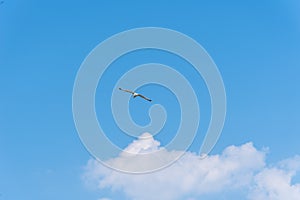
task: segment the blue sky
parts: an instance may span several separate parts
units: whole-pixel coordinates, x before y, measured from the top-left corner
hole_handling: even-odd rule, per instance
[[[129,29],[150,26],[162,27],[179,31],[193,38],[205,48],[217,65],[224,81],[227,97],[227,116],[222,134],[211,154],[219,154],[229,145],[241,145],[251,141],[258,150],[268,146],[269,150],[266,162],[271,164],[299,154],[300,112],[300,98],[299,87],[300,61],[299,57],[300,47],[300,4],[297,0],[255,1],[248,2],[234,1],[190,1],[186,3],[179,1],[109,1],[30,1],[6,0],[0,6],[0,87],[1,93],[0,116],[0,198],[9,200],[16,199],[97,199],[103,196],[118,200],[118,194],[108,188],[101,190],[91,189],[84,184],[81,178],[84,166],[91,157],[81,142],[76,131],[72,115],[72,90],[77,71],[84,59],[95,46],[112,35]],[[192,77],[192,70],[182,70],[180,64],[184,65],[183,61],[173,56],[155,51],[141,51],[120,59],[113,64],[129,69],[131,65],[153,62],[164,62],[190,76],[193,84],[199,79],[198,97],[202,106],[204,126],[199,129],[205,130],[209,117],[209,98],[203,82],[199,77]],[[164,92],[162,88],[146,86],[140,89],[167,106],[166,109],[175,112],[166,124],[163,136],[155,138],[163,143],[171,138],[178,125],[177,103],[172,94]],[[104,113],[97,113],[98,118],[105,118],[104,129],[112,134],[111,139],[123,147],[130,143],[129,139],[118,140],[118,131],[111,120],[108,109],[109,101],[107,95],[103,103],[97,100],[96,107],[106,109]],[[132,101],[130,105],[131,111],[136,106],[143,110],[132,114],[137,123],[146,124],[149,119],[144,115],[147,109],[142,101]],[[101,99],[101,91],[110,91],[116,78],[110,78],[110,74],[121,75],[116,66],[107,72],[107,84],[99,85],[96,99]],[[174,101],[170,105],[154,93],[158,91]],[[189,149],[194,152],[198,149],[196,144]],[[201,142],[201,137],[197,137],[196,142]]]

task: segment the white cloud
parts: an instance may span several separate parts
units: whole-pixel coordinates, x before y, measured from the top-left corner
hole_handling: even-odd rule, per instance
[[[261,200],[269,199],[276,200],[281,200],[285,199],[294,200],[300,200],[300,184],[291,184],[292,178],[300,168],[300,159],[299,155],[294,157],[280,162],[274,167],[264,169],[259,173],[255,177],[255,184],[251,194],[249,195],[250,199]]]
[[[169,167],[153,173],[143,174],[127,174],[115,171],[104,166],[99,162],[92,159],[87,163],[83,177],[84,181],[91,185],[95,186],[99,189],[109,188],[114,192],[122,191],[128,198],[136,200],[144,200],[163,199],[167,200],[186,199],[198,199],[204,196],[238,192],[245,191],[249,194],[244,194],[247,198],[256,200],[265,199],[279,200],[284,199],[300,199],[300,184],[291,184],[291,178],[300,167],[300,157],[291,158],[281,162],[271,168],[265,165],[265,151],[257,150],[251,142],[240,146],[229,146],[220,155],[212,155],[202,159],[196,154],[187,151],[181,159]],[[130,144],[125,150],[134,154],[156,151],[163,148],[159,146],[159,142],[154,140],[150,134],[145,134],[140,139]],[[123,165],[139,165],[143,163],[135,163],[133,158],[132,163],[125,163],[123,158],[127,154],[123,154],[111,161]],[[160,158],[165,158],[172,157],[173,153],[165,150],[161,152]],[[153,162],[158,162],[154,159]]]
[[[129,146],[124,149],[124,152],[132,154],[146,153],[153,152],[159,150],[160,142],[157,141],[153,139],[152,135],[149,133],[145,133],[141,135],[138,140],[133,141]]]

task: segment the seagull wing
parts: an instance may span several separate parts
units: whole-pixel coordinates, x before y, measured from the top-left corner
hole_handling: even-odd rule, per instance
[[[132,91],[120,88],[119,89],[119,90],[133,94],[135,93]]]
[[[140,94],[136,95],[139,96],[144,99],[151,102],[152,100]]]

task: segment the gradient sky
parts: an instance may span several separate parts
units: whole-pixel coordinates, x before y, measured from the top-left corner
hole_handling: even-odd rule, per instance
[[[179,31],[193,38],[204,47],[216,63],[223,78],[227,95],[227,116],[223,132],[212,153],[219,153],[229,145],[240,145],[250,141],[259,149],[269,147],[267,162],[272,163],[300,153],[300,94],[299,90],[300,58],[300,2],[295,0],[255,1],[248,2],[234,1],[189,1],[185,4],[181,1],[161,1],[157,0],[147,1],[35,1],[5,0],[0,6],[0,157],[0,199],[10,200],[21,199],[71,199],[75,200],[96,199],[107,194],[117,199],[118,194],[113,194],[109,189],[100,191],[94,190],[85,186],[81,179],[83,167],[91,157],[81,142],[75,128],[72,115],[72,90],[77,71],[84,59],[95,46],[112,35],[129,29],[148,26],[164,27]],[[167,110],[176,110],[164,130],[165,134],[158,139],[163,143],[171,138],[178,125],[178,104],[172,95],[162,88],[146,86],[140,90],[165,105]],[[115,66],[106,76],[107,84],[99,85],[96,100],[104,98],[104,103],[97,101],[96,106],[106,109],[104,113],[97,113],[99,118],[105,118],[104,127],[116,143],[123,147],[132,142],[127,138],[118,141],[118,131],[109,115],[109,98],[103,97],[99,91],[109,92],[116,80],[109,75],[120,73]],[[113,64],[129,69],[133,65],[156,61],[166,63],[189,75],[193,71],[181,69],[181,61],[177,58],[154,51],[143,51],[119,60]],[[204,112],[202,132],[209,121],[209,97],[200,77],[199,79],[198,95]],[[145,115],[144,101],[130,103],[131,111],[136,106],[143,110],[132,114],[137,123],[146,125],[149,119]],[[170,104],[164,103],[164,98],[175,100]],[[191,147],[190,151],[197,152],[197,145]],[[193,77],[191,81],[197,83],[197,77]],[[165,96],[156,95],[157,90]],[[196,142],[201,142],[201,137],[197,137]]]

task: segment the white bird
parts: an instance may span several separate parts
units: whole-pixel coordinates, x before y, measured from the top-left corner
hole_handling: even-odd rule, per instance
[[[138,93],[128,90],[120,88],[118,89],[125,92],[131,93],[133,97],[134,98],[138,97],[138,96],[150,102],[152,101],[152,100]]]

